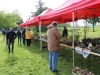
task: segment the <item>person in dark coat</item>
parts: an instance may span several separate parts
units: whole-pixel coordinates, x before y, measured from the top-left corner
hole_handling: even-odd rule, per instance
[[[23,29],[22,32],[22,36],[24,46],[25,44],[25,37],[26,29]]]
[[[5,30],[5,29],[2,29],[3,41],[5,40],[5,35],[6,37]]]
[[[67,37],[68,35],[68,31],[66,27],[64,25],[64,29],[62,33],[62,37]]]
[[[21,43],[21,31],[19,29],[17,32],[18,44]]]
[[[8,28],[5,32],[6,36],[6,45],[8,45],[8,42],[7,35],[9,31],[9,30]]]
[[[8,35],[7,33],[8,45],[8,53],[10,53],[10,46],[12,43],[12,52],[13,54],[14,46],[14,40],[15,40],[17,36],[12,27],[9,29]]]

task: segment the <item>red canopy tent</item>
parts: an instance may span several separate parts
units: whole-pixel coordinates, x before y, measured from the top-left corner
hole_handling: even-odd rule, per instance
[[[29,26],[27,27],[32,26],[38,26],[39,24],[39,18],[38,18],[35,16],[33,17],[24,23],[19,26],[22,27]],[[49,7],[48,9],[42,12],[38,17],[40,17],[45,14],[52,11],[51,7],[50,9]],[[45,21],[41,22],[43,24],[41,25],[45,25],[51,22],[49,21]]]
[[[68,0],[68,1],[64,3],[64,4],[52,11],[48,13],[41,16],[40,19],[42,21],[51,21],[49,20],[53,21],[57,21],[59,24],[60,21],[64,22],[68,22],[72,21],[72,12],[74,12],[74,18],[75,20],[87,18],[93,18],[95,13],[95,17],[96,17],[100,16],[100,0]]]
[[[51,10],[50,8],[46,10],[46,11],[39,15],[37,20],[32,19],[30,23],[30,21],[27,23],[27,26],[32,26],[38,25],[40,19],[42,25],[47,25],[51,23],[53,21],[57,21],[58,23],[71,22],[72,22],[72,12],[74,12],[74,20],[82,19],[87,18],[93,18],[95,16],[96,17],[100,16],[100,5],[99,7],[100,3],[100,0],[69,0],[66,2],[65,3],[54,10],[52,12],[52,8]],[[26,25],[20,25],[22,26],[26,26]]]
[[[58,21],[56,22],[61,23],[62,20],[63,24],[65,22],[72,22],[73,20],[73,50],[74,48],[74,21],[78,20],[79,19],[93,18],[94,16],[94,18],[100,16],[100,0],[68,0],[68,1],[64,3],[64,4],[52,11],[48,13],[43,15],[40,17],[39,17],[41,22],[46,21]],[[73,51],[73,68],[74,66],[74,49]]]
[[[27,26],[26,23],[30,20],[27,20],[27,21],[19,25],[19,27],[26,27]]]
[[[52,11],[46,13],[42,15],[38,16],[38,20],[36,21],[37,23],[36,22],[37,26],[39,21],[40,23],[39,25],[41,26],[41,24],[43,25],[47,25],[51,23],[53,21],[57,21],[58,23],[71,22],[73,21],[73,28],[74,28],[74,21],[79,19],[83,19],[96,17],[100,16],[100,0],[68,0],[68,1],[64,3],[64,4]],[[73,45],[74,43],[74,34],[73,35]],[[73,66],[74,64],[74,57],[73,58]],[[30,24],[33,26],[34,24],[35,23]],[[74,52],[73,51],[73,56],[74,56]],[[74,33],[74,29],[73,29],[73,33]],[[74,46],[73,47],[74,49]]]

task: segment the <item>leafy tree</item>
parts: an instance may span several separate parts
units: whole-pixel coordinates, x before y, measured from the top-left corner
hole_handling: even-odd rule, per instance
[[[14,15],[15,21],[18,25],[19,24],[23,23],[22,17],[21,16],[21,12],[20,14],[18,10],[14,10],[12,13],[13,17]]]
[[[88,17],[87,22],[93,24],[93,32],[95,32],[94,27],[97,22],[99,22],[99,17],[95,17],[95,16],[94,14],[94,18],[89,18]]]
[[[37,9],[36,12],[31,12],[32,16],[33,18],[33,16],[37,16],[41,14],[43,11],[47,9],[47,7],[44,7],[44,3],[40,0],[37,2],[36,9]]]
[[[33,16],[37,16],[41,14],[41,13],[47,9],[47,7],[44,7],[44,3],[40,0],[37,2],[36,9],[37,9],[36,12],[31,12],[32,16],[33,18]],[[41,28],[42,30],[40,31],[46,31],[47,27],[46,26],[42,26]],[[34,30],[38,31],[39,33],[39,29],[37,25]]]
[[[6,27],[4,28],[13,27],[17,27],[18,25],[17,26],[18,22],[21,22],[22,20],[22,19],[18,13],[16,16],[17,10],[16,13],[11,13],[3,11],[0,11],[0,27]]]

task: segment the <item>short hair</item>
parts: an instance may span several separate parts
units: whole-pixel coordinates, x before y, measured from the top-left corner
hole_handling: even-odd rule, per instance
[[[52,22],[52,25],[57,26],[58,23],[56,22]]]
[[[13,29],[14,28],[10,27],[10,31],[13,31]]]
[[[30,31],[30,29],[27,30]]]

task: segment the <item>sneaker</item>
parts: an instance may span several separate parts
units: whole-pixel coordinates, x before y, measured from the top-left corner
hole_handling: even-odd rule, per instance
[[[51,71],[55,73],[56,72],[61,72],[58,70],[53,70]]]
[[[49,69],[52,70],[52,68]]]

